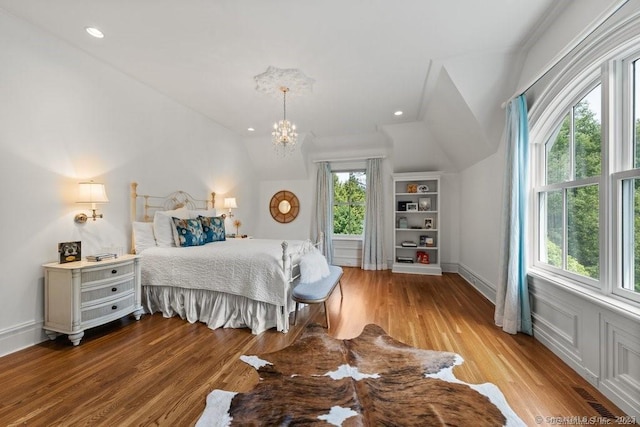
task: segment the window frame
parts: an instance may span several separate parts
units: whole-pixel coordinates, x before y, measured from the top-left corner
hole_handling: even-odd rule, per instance
[[[586,178],[576,179],[574,167],[575,163],[574,154],[575,149],[574,109],[585,97],[599,85],[601,85],[601,97],[603,95],[605,88],[600,76],[596,79],[592,76],[588,84],[583,85],[581,90],[575,92],[570,102],[561,109],[555,109],[556,118],[549,127],[545,137],[541,138],[540,142],[532,146],[535,151],[533,158],[536,163],[537,168],[532,168],[535,172],[532,182],[533,204],[536,213],[532,216],[535,237],[532,254],[532,266],[569,280],[573,283],[582,284],[594,289],[599,289],[603,280],[603,241],[605,237],[603,219],[603,201],[604,175],[601,169],[600,175]],[[567,269],[567,251],[568,247],[567,228],[567,191],[574,188],[585,187],[591,185],[599,185],[599,278],[595,279],[572,272]],[[562,222],[563,228],[562,251],[562,267],[556,267],[541,260],[542,247],[546,234],[546,228],[541,225],[547,222],[542,211],[542,205],[541,200],[542,194],[558,190],[562,191]],[[547,144],[551,139],[556,137],[567,115],[570,119],[569,144],[570,149],[569,168],[569,180],[551,184],[546,184],[547,170]],[[605,141],[604,123],[601,123],[602,140],[601,145],[601,162],[604,163]],[[602,113],[601,122],[605,121]]]

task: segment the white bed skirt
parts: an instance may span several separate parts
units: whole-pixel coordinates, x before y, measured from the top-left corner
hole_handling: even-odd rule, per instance
[[[252,300],[245,297],[220,292],[198,289],[190,289],[156,286],[143,286],[143,306],[148,313],[161,312],[165,318],[177,315],[191,323],[198,321],[205,323],[210,329],[225,328],[250,328],[253,334],[258,334],[275,326],[278,331],[287,332],[289,328],[289,314],[294,310],[295,306],[292,300],[284,313],[281,307],[267,303]]]

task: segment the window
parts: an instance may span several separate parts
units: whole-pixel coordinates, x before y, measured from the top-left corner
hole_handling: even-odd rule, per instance
[[[545,144],[544,153],[544,184],[539,190],[540,230],[539,260],[548,266],[595,280],[600,280],[600,186],[602,139],[600,106],[601,102],[601,86],[597,85],[586,94],[581,100],[571,107],[552,136]]]
[[[582,56],[575,70],[564,69],[563,74],[536,100],[538,109],[532,116],[533,183],[535,231],[533,242],[534,268],[552,272],[558,280],[586,286],[597,292],[640,303],[640,48],[640,36],[634,50],[612,42],[606,61],[588,66]],[[603,52],[594,52],[593,58],[603,58]]]
[[[362,170],[348,171],[333,172],[333,235],[362,235],[364,230],[366,190],[366,173]]]
[[[629,95],[629,114],[632,118],[631,132],[629,136],[630,144],[629,155],[622,162],[622,172],[615,175],[619,180],[620,202],[620,227],[622,238],[620,243],[621,247],[620,267],[621,275],[621,287],[622,293],[628,292],[640,294],[640,163],[640,60],[630,61],[628,68],[631,77],[628,87]]]

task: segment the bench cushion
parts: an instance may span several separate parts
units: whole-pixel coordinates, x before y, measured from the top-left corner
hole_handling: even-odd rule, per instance
[[[293,289],[292,296],[295,301],[306,303],[323,302],[328,298],[340,279],[343,273],[343,269],[339,266],[329,265],[330,275],[315,282],[307,283],[300,283],[299,279],[296,279],[296,285]]]

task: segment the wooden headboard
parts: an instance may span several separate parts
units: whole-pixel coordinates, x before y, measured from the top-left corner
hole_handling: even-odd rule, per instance
[[[185,206],[189,209],[193,210],[202,209],[206,210],[215,207],[215,192],[210,192],[210,199],[206,200],[197,199],[193,197],[188,193],[183,191],[176,191],[165,196],[142,195],[137,193],[137,182],[131,183],[131,220],[135,221],[152,222],[155,211],[176,209]],[[139,198],[143,200],[142,209],[142,215],[138,217],[137,207]]]

